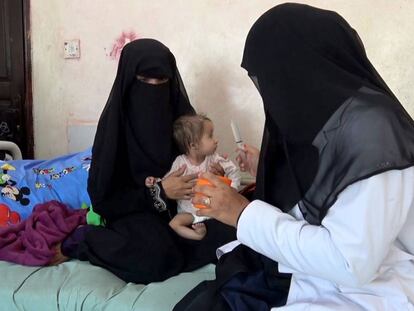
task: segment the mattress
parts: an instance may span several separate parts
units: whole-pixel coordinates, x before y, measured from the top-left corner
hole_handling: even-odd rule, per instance
[[[105,311],[125,311],[129,310],[156,311],[169,311],[190,290],[202,281],[215,279],[214,265],[208,265],[189,273],[183,273],[161,282],[153,283],[146,285],[130,283],[125,282],[106,270],[88,263],[76,260],[72,260],[56,266],[46,267],[28,267],[6,262],[0,260],[0,311],[22,310],[47,311],[57,310],[62,311],[88,310]]]

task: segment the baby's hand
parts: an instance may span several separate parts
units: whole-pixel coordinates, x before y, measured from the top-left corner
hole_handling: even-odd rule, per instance
[[[213,163],[212,163],[209,168],[209,172],[215,175],[220,176],[224,176],[225,174],[225,172],[222,166],[217,162]]]
[[[156,178],[151,176],[149,176],[145,179],[145,183],[146,187],[150,188],[150,187],[154,186],[155,182],[156,182]]]

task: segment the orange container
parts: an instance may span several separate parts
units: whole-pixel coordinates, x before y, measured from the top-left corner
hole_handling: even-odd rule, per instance
[[[208,179],[202,178],[198,178],[197,181],[197,185],[202,186],[209,186],[214,187],[214,186]],[[221,180],[229,186],[231,186],[232,180],[226,177],[222,176],[218,176]],[[203,204],[194,204],[195,207],[199,209],[206,208],[207,208],[207,206]],[[196,193],[195,192],[195,196],[206,196],[202,193],[198,193],[200,192]]]

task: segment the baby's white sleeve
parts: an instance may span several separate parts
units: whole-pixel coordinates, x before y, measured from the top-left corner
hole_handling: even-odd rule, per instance
[[[225,173],[225,176],[232,180],[231,186],[237,190],[238,190],[240,186],[241,180],[240,170],[238,168],[231,160],[227,159],[224,158],[218,155],[215,161],[219,163],[223,168]]]
[[[179,169],[185,162],[182,156],[180,155],[181,156],[177,156],[172,165],[170,170],[167,172],[163,178],[165,178],[171,174],[172,173]]]

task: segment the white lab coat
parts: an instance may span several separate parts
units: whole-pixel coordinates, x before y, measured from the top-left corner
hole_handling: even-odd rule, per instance
[[[237,237],[240,242],[278,262],[280,272],[288,272],[293,274],[287,304],[283,307],[271,309],[280,311],[307,310],[347,310],[394,311],[414,310],[414,167],[401,170],[391,170],[350,185],[342,192],[323,220],[320,226],[310,225],[303,217],[297,205],[289,214],[281,212],[278,208],[258,200],[251,202],[243,212],[238,222]]]

